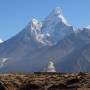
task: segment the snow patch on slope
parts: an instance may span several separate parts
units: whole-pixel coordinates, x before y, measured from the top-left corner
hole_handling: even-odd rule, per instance
[[[90,29],[90,25],[89,25],[85,28]]]
[[[41,27],[42,29],[42,22],[37,21],[39,20],[33,19],[31,25],[31,34],[34,39],[36,39],[36,41],[41,43],[41,44],[45,46],[46,45],[50,45],[51,46],[52,45],[51,42],[48,41],[46,37],[47,37],[51,36],[47,33],[48,34],[43,34],[42,31]]]
[[[9,58],[1,58],[0,61],[0,68],[4,66],[5,66],[5,64],[8,59]]]
[[[40,30],[42,26],[42,23],[35,19],[32,19],[31,29],[33,30],[37,29],[35,30]]]
[[[3,41],[4,40],[0,39],[0,43],[3,43]]]

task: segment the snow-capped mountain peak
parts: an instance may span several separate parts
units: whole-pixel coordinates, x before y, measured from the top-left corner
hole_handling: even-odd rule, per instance
[[[47,45],[51,46],[56,44],[67,35],[71,33],[73,30],[73,28],[68,23],[64,17],[62,13],[62,9],[58,7],[54,8],[56,9],[53,9],[51,13],[42,21],[38,21],[37,19],[33,18],[28,26],[30,26],[26,29],[30,30],[32,38],[37,42],[44,46]]]
[[[46,21],[56,22],[56,23],[60,22],[66,25],[67,26],[71,26],[64,17],[62,10],[60,7],[56,7],[56,8],[52,10],[53,11],[49,14],[50,15],[46,17]]]
[[[40,21],[36,19],[35,18],[31,20],[23,30],[10,39],[0,44],[0,72],[39,72],[43,71],[43,70],[49,61],[53,59],[54,63],[55,61],[55,66],[57,70],[57,72],[70,72],[68,73],[75,72],[90,72],[90,30],[90,26],[89,26],[86,28],[73,28],[73,26],[69,26],[68,23],[64,17],[60,8],[56,8],[49,14],[48,18],[47,16],[43,21]],[[1,40],[0,40],[1,42],[3,41]]]
[[[62,9],[60,7],[56,7],[56,8],[52,10],[52,14],[58,16],[58,15],[62,15]]]
[[[30,23],[29,23],[25,29],[26,29],[27,33],[28,33],[32,36],[29,38],[31,38],[37,43],[41,45],[39,46],[47,46],[45,45],[50,46],[52,46],[56,44],[66,36],[72,33],[73,31],[73,30],[72,26],[68,24],[68,23],[64,17],[62,13],[62,9],[58,7],[54,8],[56,9],[53,9],[51,13],[42,21],[36,20],[38,19],[33,18]]]

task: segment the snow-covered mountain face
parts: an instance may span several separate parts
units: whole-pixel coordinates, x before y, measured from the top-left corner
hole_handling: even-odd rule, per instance
[[[90,30],[90,25],[86,26],[88,27],[84,27]]]
[[[4,40],[0,39],[0,43],[3,43],[3,41]]]
[[[33,19],[29,26],[31,26],[28,28],[31,28],[31,34],[34,39],[39,43],[40,43],[44,46],[48,45],[51,46],[52,46],[58,43],[58,41],[62,39],[66,36],[72,33],[73,33],[73,27],[70,25],[68,23],[64,17],[60,8],[55,8],[50,14],[50,15],[45,18],[43,22],[42,20],[41,22],[35,19]]]
[[[43,21],[39,21],[35,19],[32,19],[24,29],[19,33],[10,39],[0,44],[0,72],[8,72],[12,71],[12,72],[16,71],[24,72],[28,72],[43,71],[43,70],[47,65],[49,61],[51,61],[55,63],[55,67],[56,71],[63,72],[67,72],[90,71],[90,28],[89,26],[84,28],[73,29],[73,26],[70,25],[64,17],[60,8],[55,8]]]

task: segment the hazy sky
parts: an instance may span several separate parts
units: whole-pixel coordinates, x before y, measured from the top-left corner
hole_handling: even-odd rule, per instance
[[[0,0],[0,39],[1,37],[4,41],[5,40],[9,38],[17,33],[23,29],[32,18],[35,18],[41,20],[45,18],[52,10],[54,8],[58,6],[62,8],[63,9],[63,13],[69,23],[76,27],[82,27],[86,26],[90,24],[90,0]]]

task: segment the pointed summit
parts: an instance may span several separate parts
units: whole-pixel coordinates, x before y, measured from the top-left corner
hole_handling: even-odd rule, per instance
[[[54,9],[53,10],[51,13],[54,15],[62,15],[62,9],[59,7],[57,7]]]
[[[63,15],[62,10],[60,7],[55,7],[57,8],[54,8],[51,12],[48,17],[53,17],[51,16],[55,17],[54,16],[56,17],[60,15]]]
[[[52,10],[52,12],[48,15],[50,16],[47,16],[45,20],[48,21],[52,22],[56,22],[56,23],[60,22],[66,26],[71,26],[64,17],[62,10],[60,7],[56,7],[56,8]]]

